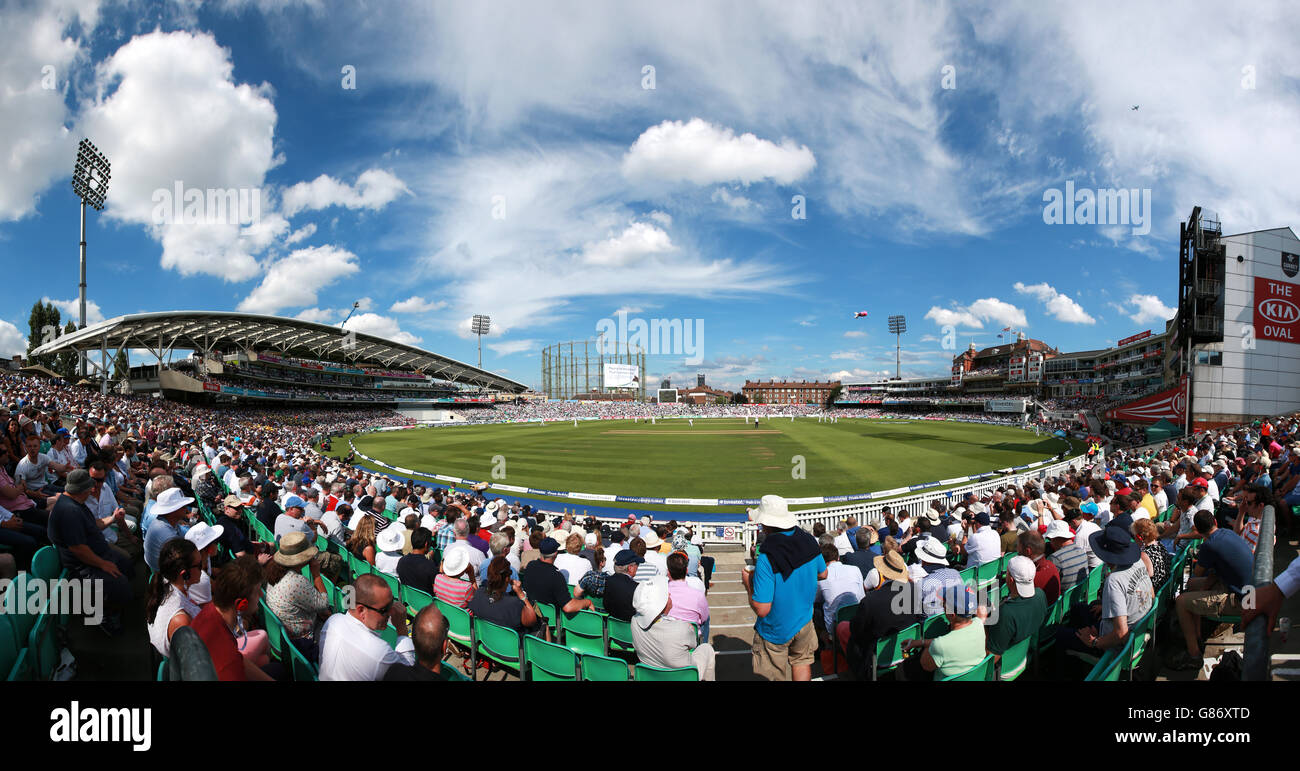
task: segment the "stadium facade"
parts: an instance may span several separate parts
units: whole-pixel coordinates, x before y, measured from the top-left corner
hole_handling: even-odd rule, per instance
[[[526,385],[417,347],[314,322],[253,314],[201,311],[178,311],[121,316],[67,334],[34,350],[36,355],[69,350],[99,354],[105,362],[113,359],[108,352],[122,349],[147,350],[155,356],[156,364],[133,367],[125,390],[137,393],[155,393],[177,401],[211,404],[236,404],[343,403],[390,408],[417,420],[442,420],[450,407],[489,406],[500,399],[512,399],[526,391]],[[177,352],[193,352],[177,361],[171,361]]]
[[[1178,313],[1161,328],[1138,332],[1105,349],[1064,352],[1019,333],[1012,342],[977,350],[973,344],[953,358],[951,378],[877,379],[845,383],[838,405],[893,407],[901,404],[974,410],[1004,411],[1007,397],[1022,401],[1026,414],[1038,407],[1046,416],[1149,425],[1165,419],[1189,431],[1241,423],[1263,415],[1279,415],[1300,410],[1300,282],[1300,242],[1289,227],[1223,236],[1218,220],[1196,207],[1180,228]],[[1051,402],[1067,402],[1066,409],[1053,409]]]

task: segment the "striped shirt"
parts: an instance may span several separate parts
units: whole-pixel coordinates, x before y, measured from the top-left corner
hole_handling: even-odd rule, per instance
[[[439,573],[434,582],[434,596],[458,608],[466,608],[474,591],[473,585],[468,581],[461,579],[449,577],[444,573]]]
[[[1076,584],[1085,580],[1088,572],[1088,557],[1081,547],[1074,543],[1070,543],[1052,553],[1049,558],[1057,567],[1060,572],[1061,588],[1062,595]]]

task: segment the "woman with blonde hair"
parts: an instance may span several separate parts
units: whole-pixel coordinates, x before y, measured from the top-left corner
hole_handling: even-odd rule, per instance
[[[357,557],[363,559],[371,565],[375,565],[377,539],[376,538],[374,520],[368,516],[359,517],[357,527],[347,544],[349,551]]]

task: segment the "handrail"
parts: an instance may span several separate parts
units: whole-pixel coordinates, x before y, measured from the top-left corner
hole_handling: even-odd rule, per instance
[[[1270,681],[1270,637],[1271,631],[1267,614],[1261,614],[1245,627],[1243,681]],[[1254,557],[1253,586],[1258,587],[1271,583],[1274,577],[1274,543],[1276,522],[1274,506],[1265,506],[1262,515]]]

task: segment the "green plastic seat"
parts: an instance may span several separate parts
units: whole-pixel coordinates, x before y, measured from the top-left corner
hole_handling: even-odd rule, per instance
[[[522,679],[526,679],[527,668],[524,663],[523,641],[520,634],[514,630],[493,623],[481,618],[473,617],[472,622],[476,643],[476,653],[499,665],[516,672]]]
[[[435,604],[449,624],[447,636],[448,640],[464,649],[472,658],[475,654],[474,635],[471,617],[466,609],[456,607],[440,599],[434,598]]]
[[[383,630],[380,630],[379,635],[390,647],[395,648],[399,637],[398,631],[396,629],[390,622]]]
[[[314,682],[318,680],[318,671],[291,642],[285,631],[282,642],[282,649],[287,654],[292,677],[294,682]]]
[[[559,625],[558,612],[555,606],[551,604],[537,602],[535,606],[538,615],[540,615],[548,629],[555,630],[557,635],[559,634]]]
[[[582,610],[570,616],[566,614],[560,619],[563,644],[570,650],[579,654],[588,653],[603,655],[606,649],[605,615],[589,610]]]
[[[872,679],[877,680],[880,673],[893,670],[902,664],[904,660],[902,647],[905,642],[912,640],[921,639],[921,624],[915,624],[893,634],[879,639],[876,645],[876,654]]]
[[[448,681],[459,682],[472,682],[471,678],[465,675],[459,668],[449,661],[442,661],[442,670],[446,676]]]
[[[935,614],[924,619],[922,623],[921,639],[933,639],[941,636],[945,634],[949,631],[949,627],[945,614]]]
[[[524,653],[528,668],[529,679],[535,681],[578,681],[580,674],[580,656],[566,646],[547,642],[534,635],[527,635],[524,639]]]
[[[1027,667],[1030,651],[1035,648],[1037,633],[1027,637],[1023,640],[1011,646],[1002,654],[999,667],[998,680],[1005,681],[1014,681],[1024,672]]]
[[[581,679],[589,681],[611,681],[622,682],[630,680],[630,675],[627,663],[620,659],[593,654],[581,654]]]
[[[417,588],[405,585],[401,586],[402,595],[401,599],[407,607],[408,614],[413,617],[417,614],[424,608],[432,604],[434,600],[433,596]]]
[[[52,546],[44,546],[36,552],[32,559],[30,573],[34,577],[46,580],[52,580],[67,576],[62,566],[56,549]]]
[[[1157,609],[1154,605],[1136,624],[1130,627],[1128,637],[1125,646],[1129,651],[1129,660],[1124,664],[1131,677],[1133,671],[1137,669],[1145,653],[1149,649],[1151,640],[1153,624]]]
[[[159,664],[156,673],[156,682],[165,682],[167,679],[167,660],[165,657]]]
[[[32,678],[37,681],[48,681],[59,664],[59,650],[53,630],[53,624],[49,615],[42,613],[33,626],[27,640],[28,656],[30,661]]]
[[[849,603],[838,608],[835,615],[835,623],[836,627],[841,621],[851,621],[857,614],[859,607],[859,603]],[[832,649],[833,657],[832,670],[838,672],[838,657],[841,651],[838,636],[832,634]]]
[[[383,579],[388,585],[394,599],[400,599],[402,587],[397,577],[375,569],[373,573]]]
[[[994,679],[994,663],[992,655],[986,655],[982,661],[964,672],[945,677],[939,678],[940,681],[990,681]]]
[[[1100,593],[1105,565],[1103,563],[1092,570],[1088,575],[1085,601],[1090,603],[1097,599]]]
[[[693,666],[680,668],[661,668],[639,663],[634,668],[634,680],[639,681],[680,681],[699,682],[699,676],[697,668]]]
[[[585,594],[584,597],[592,602],[594,608],[600,611],[604,611],[604,607],[603,598],[588,594]]]
[[[285,661],[282,647],[282,643],[285,638],[285,633],[282,622],[269,607],[264,597],[258,601],[262,615],[263,626],[267,633],[272,651],[276,659],[280,661]]]
[[[342,590],[327,577],[322,575],[322,580],[326,588],[329,604],[334,613],[343,613],[347,612],[343,596]]]
[[[606,617],[606,627],[608,635],[608,647],[606,651],[606,655],[612,652],[635,652],[635,646],[630,622],[610,617]]]
[[[40,605],[36,613],[28,612],[34,609],[28,607],[28,597],[42,585],[34,581],[25,581],[27,596],[19,597],[17,591],[22,573],[14,580],[4,595],[0,595],[0,614],[9,617],[13,626],[13,638],[18,649],[26,647],[28,638],[40,614],[44,612],[47,605]]]
[[[962,569],[959,573],[962,583],[968,586],[972,586],[976,579],[977,569],[973,567]]]
[[[16,640],[12,622],[9,615],[0,614],[0,675],[4,675],[7,681],[17,680],[15,669],[23,648]]]
[[[986,591],[996,584],[1001,568],[1001,559],[985,563],[975,568],[975,573],[976,591]]]
[[[1107,652],[1099,659],[1085,678],[1085,682],[1116,681],[1120,679],[1126,661],[1130,660],[1132,637],[1118,650],[1113,649]]]

